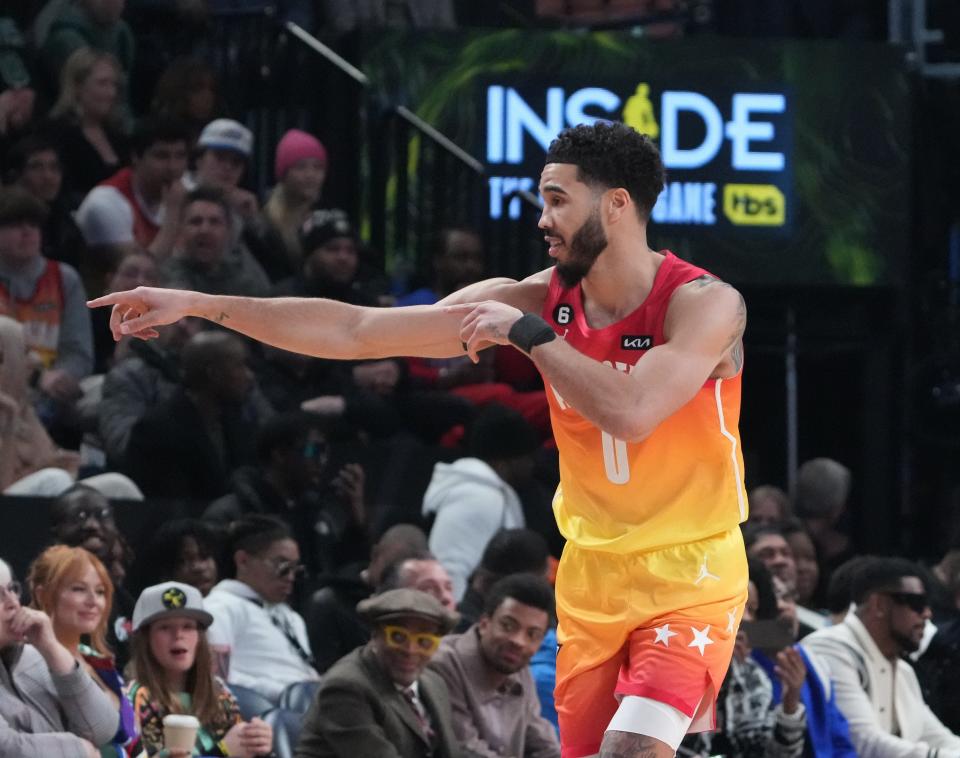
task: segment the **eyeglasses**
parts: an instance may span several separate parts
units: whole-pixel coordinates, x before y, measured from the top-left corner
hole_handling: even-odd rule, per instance
[[[286,578],[291,576],[295,579],[305,576],[306,568],[303,564],[297,563],[282,559],[262,559],[271,566],[277,578]]]
[[[14,580],[5,585],[0,585],[0,594],[6,594],[20,600],[22,596],[22,586],[20,582]]]
[[[905,605],[915,612],[921,614],[930,607],[928,596],[924,593],[898,592],[886,592],[885,594],[898,604]]]
[[[415,632],[400,626],[388,625],[384,627],[385,640],[388,646],[395,649],[407,650],[412,642],[417,652],[430,655],[437,650],[441,640],[441,636],[429,633]]]

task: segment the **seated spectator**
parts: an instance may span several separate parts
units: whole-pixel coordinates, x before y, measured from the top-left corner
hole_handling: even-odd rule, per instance
[[[175,256],[165,261],[162,271],[166,286],[210,293],[243,296],[261,296],[267,293],[269,283],[256,261],[249,256],[245,258],[232,250],[232,227],[234,215],[223,191],[217,187],[200,186],[190,191],[183,200],[178,249]]]
[[[858,755],[879,758],[897,758],[960,755],[960,737],[950,732],[932,712],[924,701],[916,675],[903,656],[919,649],[926,621],[930,618],[929,602],[917,565],[901,558],[874,558],[858,564],[853,579],[853,596],[857,607],[840,624],[813,633],[804,640],[804,646],[826,664],[835,689],[837,705],[849,723],[852,740]]]
[[[730,668],[717,697],[717,722],[715,731],[689,736],[682,742],[687,748],[697,751],[697,755],[718,754],[733,758],[764,758],[768,756],[804,756],[804,735],[808,710],[801,701],[801,687],[807,676],[807,671],[800,651],[790,647],[776,653],[779,666],[775,675],[782,690],[778,703],[774,696],[773,683],[764,668],[753,658],[749,634],[741,627],[738,633]],[[761,617],[769,618],[777,612],[770,575],[760,561],[751,558],[747,602],[741,621],[752,622]]]
[[[453,627],[457,617],[429,595],[415,590],[397,588],[360,602],[357,610],[375,629],[371,642],[340,659],[325,675],[316,699],[305,717],[296,755],[300,758],[357,758],[361,756],[395,756],[399,758],[419,758],[425,755],[437,755],[455,758],[464,754],[453,729],[450,701],[445,684],[439,674],[424,669],[439,645],[441,637]]]
[[[304,254],[300,242],[301,229],[320,197],[327,171],[327,150],[314,136],[293,128],[284,134],[276,147],[274,172],[277,183],[263,208],[263,215],[267,225],[266,233],[268,241],[260,248],[270,256],[259,261],[273,282],[300,274],[304,260]]]
[[[103,0],[77,0],[77,2],[60,4],[57,15],[51,22],[42,43],[41,53],[50,70],[53,81],[58,81],[61,70],[72,53],[80,47],[87,47],[111,53],[119,62],[124,72],[129,75],[133,67],[135,44],[133,35],[129,27],[121,17],[125,2],[107,2]]]
[[[461,619],[456,631],[461,632],[480,619],[486,603],[486,597],[492,586],[501,579],[511,574],[528,573],[545,577],[549,568],[549,552],[546,541],[543,536],[528,529],[502,529],[494,534],[485,547],[478,567],[470,577],[468,587],[457,607]]]
[[[89,311],[85,306],[86,294],[77,272],[71,266],[43,258],[41,229],[46,218],[46,209],[41,202],[19,187],[0,189],[0,315],[10,316],[23,324],[25,341],[33,358],[42,367],[37,384],[43,394],[42,421],[52,421],[80,397],[79,381],[92,371],[93,353]]]
[[[372,305],[374,300],[361,292],[355,284],[359,265],[358,241],[346,213],[338,209],[312,211],[301,226],[300,237],[300,247],[303,255],[302,270],[296,275],[282,281],[274,289],[274,294],[279,296],[323,297],[357,305]]]
[[[761,485],[751,490],[748,497],[749,509],[749,515],[748,520],[751,525],[762,526],[770,526],[784,522],[790,514],[790,508],[789,497],[781,488],[769,485]]]
[[[208,63],[199,58],[181,56],[171,61],[163,71],[157,82],[150,106],[150,112],[155,115],[176,120],[184,124],[190,136],[189,144],[194,144],[204,126],[224,110],[216,72]]]
[[[405,557],[386,567],[376,591],[378,594],[388,590],[404,588],[415,589],[433,596],[448,610],[455,611],[456,607],[454,598],[452,581],[442,564],[428,551]]]
[[[48,215],[41,229],[42,253],[45,258],[62,262],[77,268],[81,262],[83,242],[72,216],[72,209],[63,189],[63,171],[59,152],[54,143],[43,137],[34,134],[23,138],[13,145],[7,156],[5,172],[5,183],[17,185],[48,206]]]
[[[249,514],[267,514],[277,516],[286,522],[295,534],[303,535],[308,571],[314,574],[332,572],[337,566],[364,559],[370,549],[365,536],[366,510],[364,499],[365,470],[358,463],[348,463],[338,470],[328,470],[329,442],[318,418],[301,412],[279,415],[266,421],[257,433],[257,465],[241,467],[232,476],[232,492],[213,502],[204,513],[204,519],[225,525]]]
[[[74,486],[79,465],[79,454],[75,451],[60,449],[51,438],[29,402],[28,370],[23,325],[0,315],[0,491],[8,495],[56,497]],[[121,499],[143,499],[142,493],[128,477],[115,473],[106,473],[81,480],[86,486],[103,492],[106,496]]]
[[[111,741],[101,747],[111,754],[125,755],[125,748],[132,744],[137,735],[132,708],[123,691],[123,680],[107,647],[106,632],[112,602],[113,586],[107,570],[97,557],[82,548],[57,545],[49,548],[33,561],[27,579],[32,605],[50,617],[57,640],[68,649],[84,670],[104,691],[119,714],[119,728]]]
[[[118,708],[80,665],[71,652],[57,639],[49,616],[41,611],[20,606],[21,588],[5,562],[0,559],[0,754],[7,756],[32,756],[65,755],[98,758],[100,753],[96,746],[109,743],[118,730],[119,717]]]
[[[772,575],[785,584],[796,603],[797,593],[797,565],[791,548],[785,537],[782,526],[747,526],[744,530],[744,540],[748,555],[761,561]],[[814,630],[826,626],[826,618],[819,613],[798,605],[796,610],[800,625],[799,635],[801,639]]]
[[[206,630],[213,620],[197,588],[172,581],[146,588],[138,598],[133,618],[134,681],[130,682],[129,693],[141,734],[140,747],[151,756],[164,748],[163,719],[170,713],[194,715],[200,723],[195,746],[195,753],[206,756],[239,756],[249,758],[270,753],[272,745],[272,728],[258,717],[244,723],[236,699],[223,682],[212,674],[212,661]]]
[[[453,714],[454,732],[466,749],[478,755],[491,756],[511,755],[520,758],[560,758],[560,748],[556,733],[550,723],[540,715],[541,707],[528,665],[550,627],[554,611],[554,598],[552,589],[545,579],[528,574],[517,574],[502,579],[490,589],[483,614],[478,622],[464,633],[446,637],[430,665],[446,682]]]
[[[128,659],[127,639],[134,600],[124,586],[126,571],[133,558],[115,522],[113,507],[104,494],[82,483],[77,483],[53,500],[50,510],[51,534],[54,542],[72,547],[81,547],[95,555],[108,570],[113,586],[113,591],[107,635],[107,641],[120,669]]]
[[[298,544],[285,523],[272,516],[245,516],[230,528],[228,551],[233,561],[236,579],[222,579],[207,596],[206,607],[216,619],[209,632],[209,640],[219,658],[228,683],[253,689],[275,703],[285,687],[295,682],[318,679],[303,618],[285,603],[293,592],[295,579],[303,573]]]
[[[157,286],[159,282],[159,274],[156,262],[152,255],[143,250],[128,250],[112,258],[104,254],[102,277],[105,284],[100,291],[104,294],[129,290],[141,286]],[[135,339],[123,338],[119,343],[114,340],[109,327],[110,313],[102,309],[93,309],[91,313],[95,355],[94,372],[98,374],[104,374],[110,369],[114,362],[129,354]]]
[[[165,522],[151,535],[140,553],[138,564],[138,586],[150,586],[164,582],[173,581],[196,587],[203,596],[207,596],[218,581],[218,569],[216,557],[219,553],[219,537],[209,525],[198,519],[184,518]]]
[[[781,523],[782,533],[788,544],[793,555],[796,568],[796,586],[797,602],[804,607],[820,607],[816,597],[820,579],[820,571],[817,556],[816,547],[811,536],[799,519],[791,518]]]
[[[188,318],[164,328],[157,340],[145,341],[135,339],[130,341],[128,356],[110,369],[104,379],[98,411],[98,433],[108,462],[115,467],[126,459],[126,453],[132,427],[148,412],[173,396],[180,386],[180,354],[185,343],[203,328],[203,320]]]
[[[387,529],[371,549],[369,565],[356,575],[341,572],[323,579],[324,585],[314,593],[307,604],[304,612],[318,671],[324,672],[335,662],[369,640],[369,629],[356,612],[356,604],[369,597],[383,582],[383,576],[393,566],[403,562],[406,557],[427,554],[427,538],[419,527],[409,524],[399,524]]]
[[[131,138],[131,166],[120,170],[93,188],[84,199],[76,213],[76,220],[87,246],[138,246],[149,251],[161,261],[169,256],[178,236],[182,200],[186,191],[181,179],[187,164],[187,135],[183,126],[174,122],[146,120],[138,125]]]
[[[454,582],[454,595],[458,602],[464,597],[470,575],[479,564],[484,549],[494,534],[503,529],[524,528],[525,522],[522,504],[515,487],[532,477],[534,465],[533,453],[539,448],[538,436],[519,414],[499,406],[489,406],[480,414],[471,427],[467,447],[469,455],[450,464],[438,462],[423,501],[423,516],[434,518],[430,534],[430,548],[447,570]]]
[[[241,408],[252,388],[254,379],[248,366],[246,345],[237,337],[220,330],[196,333],[185,345],[181,357],[183,376],[182,385],[166,401],[150,410],[135,424],[130,433],[123,468],[149,496],[207,499],[219,497],[229,492],[231,471],[252,461],[252,443],[256,426],[241,415]]]
[[[120,104],[120,88],[123,74],[117,59],[107,52],[81,47],[71,54],[61,72],[59,97],[50,112],[50,121],[42,127],[42,133],[56,145],[63,159],[65,191],[70,199],[71,208],[76,206],[93,187],[116,173],[127,161],[127,140],[124,134],[122,110]]]
[[[437,236],[431,261],[433,276],[432,283],[397,298],[396,306],[423,305],[434,304],[448,295],[468,285],[480,280],[483,276],[485,267],[483,242],[478,234],[472,229],[453,227],[441,230]]]
[[[242,124],[232,119],[220,118],[207,123],[197,139],[194,171],[185,175],[184,181],[190,191],[198,186],[216,187],[223,192],[234,216],[232,227],[234,245],[239,240],[244,230],[244,225],[258,220],[259,204],[255,195],[240,186],[253,151],[253,133]]]
[[[796,488],[794,496],[794,515],[802,521],[813,538],[816,546],[821,569],[828,577],[832,570],[852,556],[854,552],[850,539],[838,526],[846,511],[851,484],[851,471],[840,463],[828,458],[817,458],[805,462],[798,468]]]

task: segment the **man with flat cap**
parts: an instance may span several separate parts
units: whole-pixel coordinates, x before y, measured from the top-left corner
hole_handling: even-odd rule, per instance
[[[397,588],[361,601],[356,608],[373,629],[372,641],[344,657],[328,670],[316,699],[305,718],[296,754],[298,758],[462,758],[472,754],[464,753],[454,734],[448,691],[440,676],[424,668],[439,646],[441,637],[454,627],[458,617],[432,596],[417,590]]]

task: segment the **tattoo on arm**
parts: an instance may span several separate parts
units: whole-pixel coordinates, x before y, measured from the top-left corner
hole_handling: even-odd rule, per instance
[[[214,319],[218,323],[222,323],[230,318],[228,314],[224,311],[221,311],[219,315]]]
[[[743,297],[738,292],[739,300],[736,317],[736,324],[733,336],[731,342],[730,354],[734,367],[735,372],[739,372],[743,363],[743,342],[742,340],[746,325],[746,306]]]

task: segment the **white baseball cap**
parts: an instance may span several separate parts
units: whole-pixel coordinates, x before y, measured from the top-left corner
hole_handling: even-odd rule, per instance
[[[141,592],[134,609],[132,623],[132,630],[136,631],[145,625],[166,616],[179,616],[195,619],[206,629],[213,621],[213,616],[203,608],[203,598],[199,590],[191,585],[170,581],[148,587]]]
[[[252,154],[253,135],[251,131],[237,121],[230,119],[221,118],[208,123],[203,129],[197,141],[197,147],[201,149],[217,149],[237,152],[248,158]]]

